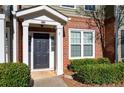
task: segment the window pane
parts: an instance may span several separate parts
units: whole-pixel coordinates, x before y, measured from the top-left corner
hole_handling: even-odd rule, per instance
[[[85,5],[85,10],[90,10],[95,11],[95,5]]]
[[[28,38],[29,42],[28,41],[29,48],[29,52],[31,52],[31,36],[27,36],[30,38]]]
[[[71,37],[74,38],[80,38],[81,37],[81,33],[79,32],[75,32],[71,31]]]
[[[74,8],[74,5],[61,5],[64,7]]]
[[[124,31],[121,31],[121,57],[124,58]]]
[[[80,44],[81,42],[81,33],[79,32],[71,32],[71,44]]]
[[[93,49],[92,45],[84,45],[84,56],[92,56],[93,54]]]
[[[81,45],[71,45],[71,57],[81,57]]]
[[[51,36],[51,51],[54,51],[54,36]]]
[[[93,33],[91,32],[84,32],[84,36],[83,39],[84,37],[84,42],[85,44],[89,44],[93,43]]]

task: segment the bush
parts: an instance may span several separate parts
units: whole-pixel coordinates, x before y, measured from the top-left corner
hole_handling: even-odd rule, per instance
[[[0,87],[25,87],[29,86],[30,80],[30,71],[28,66],[22,63],[2,63],[4,64],[0,64]]]
[[[75,60],[71,60],[71,65],[70,63],[69,69],[73,71],[79,71],[80,67],[80,66],[88,64],[96,64],[97,63],[96,59],[77,59]]]
[[[81,67],[79,72],[77,73],[76,78],[78,80],[81,82],[91,84],[93,83],[98,84],[105,84],[103,83],[107,84],[112,83],[116,83],[122,80],[124,80],[124,64],[120,63],[121,64],[103,64],[89,65],[85,65]]]
[[[69,69],[73,71],[77,71],[75,72],[79,71],[81,66],[91,64],[110,64],[110,60],[107,58],[97,58],[99,59],[91,58],[87,58],[85,59],[81,59],[71,60],[71,64],[69,65]]]
[[[97,58],[97,62],[100,64],[111,64],[110,60],[107,58]]]

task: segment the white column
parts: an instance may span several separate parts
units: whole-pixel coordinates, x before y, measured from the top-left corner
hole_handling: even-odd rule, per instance
[[[31,61],[30,66],[31,64],[31,70],[33,70],[33,50],[34,52],[33,47],[33,34],[31,34]]]
[[[17,21],[15,15],[15,11],[17,11],[17,5],[13,5],[13,12],[12,12],[14,16],[13,19],[13,62],[17,62]]]
[[[0,63],[6,62],[5,61],[5,25],[4,20],[5,22],[4,18],[5,20],[5,15],[4,14],[0,14]]]
[[[29,57],[28,48],[28,30],[29,24],[23,22],[22,24],[23,26],[23,63],[24,63],[28,65],[29,65],[28,62],[29,64],[29,60],[28,55]]]
[[[59,25],[57,26],[56,37],[56,71],[57,75],[62,75],[63,73],[63,26]]]

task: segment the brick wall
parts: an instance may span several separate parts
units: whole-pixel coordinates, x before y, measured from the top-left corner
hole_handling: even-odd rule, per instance
[[[64,66],[66,69],[66,67],[69,63],[69,39],[68,32],[69,28],[86,29],[90,29],[95,30],[95,37],[96,37],[95,42],[95,57],[98,58],[103,56],[102,53],[101,43],[99,37],[97,37],[97,36],[99,33],[99,31],[95,25],[95,24],[92,19],[88,18],[76,17],[69,17],[72,19],[68,21],[68,22],[64,27],[64,33],[63,44],[64,50],[63,55],[64,59],[63,57],[64,62]]]
[[[69,17],[71,18],[64,27],[63,42],[63,49],[64,47],[63,55],[64,67],[66,68],[69,63],[69,38],[68,34],[69,28],[85,29],[90,29],[95,30],[95,55],[96,58],[103,57],[102,53],[102,49],[100,39],[98,36],[99,35],[99,31],[97,27],[96,25],[95,27],[95,24],[92,19],[88,18],[76,17]],[[105,53],[106,51],[105,55],[106,53],[105,57],[109,57],[113,62],[114,58],[114,18],[109,19],[105,20],[106,25],[105,32],[106,30],[105,37],[105,44],[106,50]],[[21,45],[18,46],[20,46],[19,48],[21,52],[19,52],[19,61],[22,61],[22,42],[22,38],[21,38],[19,43],[21,43]],[[33,28],[29,28],[30,32],[33,29],[34,30]],[[38,27],[37,30],[38,32]],[[46,31],[48,30],[47,28]],[[111,37],[111,41],[110,39]],[[36,28],[35,29],[36,31]]]
[[[115,44],[114,46],[115,41],[114,36],[115,38],[114,31],[115,31],[114,28],[114,24],[115,18],[113,17],[110,18],[105,20],[105,50],[106,48],[105,53],[105,57],[107,57],[112,61],[110,62],[114,63],[115,58],[114,60],[115,56],[114,57],[115,53],[114,48],[115,50]]]

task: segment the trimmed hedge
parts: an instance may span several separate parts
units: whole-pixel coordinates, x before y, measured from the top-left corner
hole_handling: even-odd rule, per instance
[[[4,64],[0,64],[0,87],[28,87],[30,83],[30,71],[29,67],[25,64],[21,63],[2,63]]]
[[[77,71],[75,72],[79,71],[81,66],[91,64],[110,64],[111,63],[109,59],[107,58],[96,58],[98,59],[92,58],[87,58],[85,59],[81,59],[71,60],[71,64],[69,65],[69,69],[73,71]]]
[[[107,58],[97,58],[98,65],[99,64],[111,64],[110,60]]]
[[[90,65],[86,65],[82,66],[78,73],[76,75],[76,79],[80,81],[81,82],[91,84],[93,83],[98,84],[103,84],[116,83],[122,80],[124,80],[124,64],[122,63],[118,64],[120,63],[116,64],[102,64]]]

